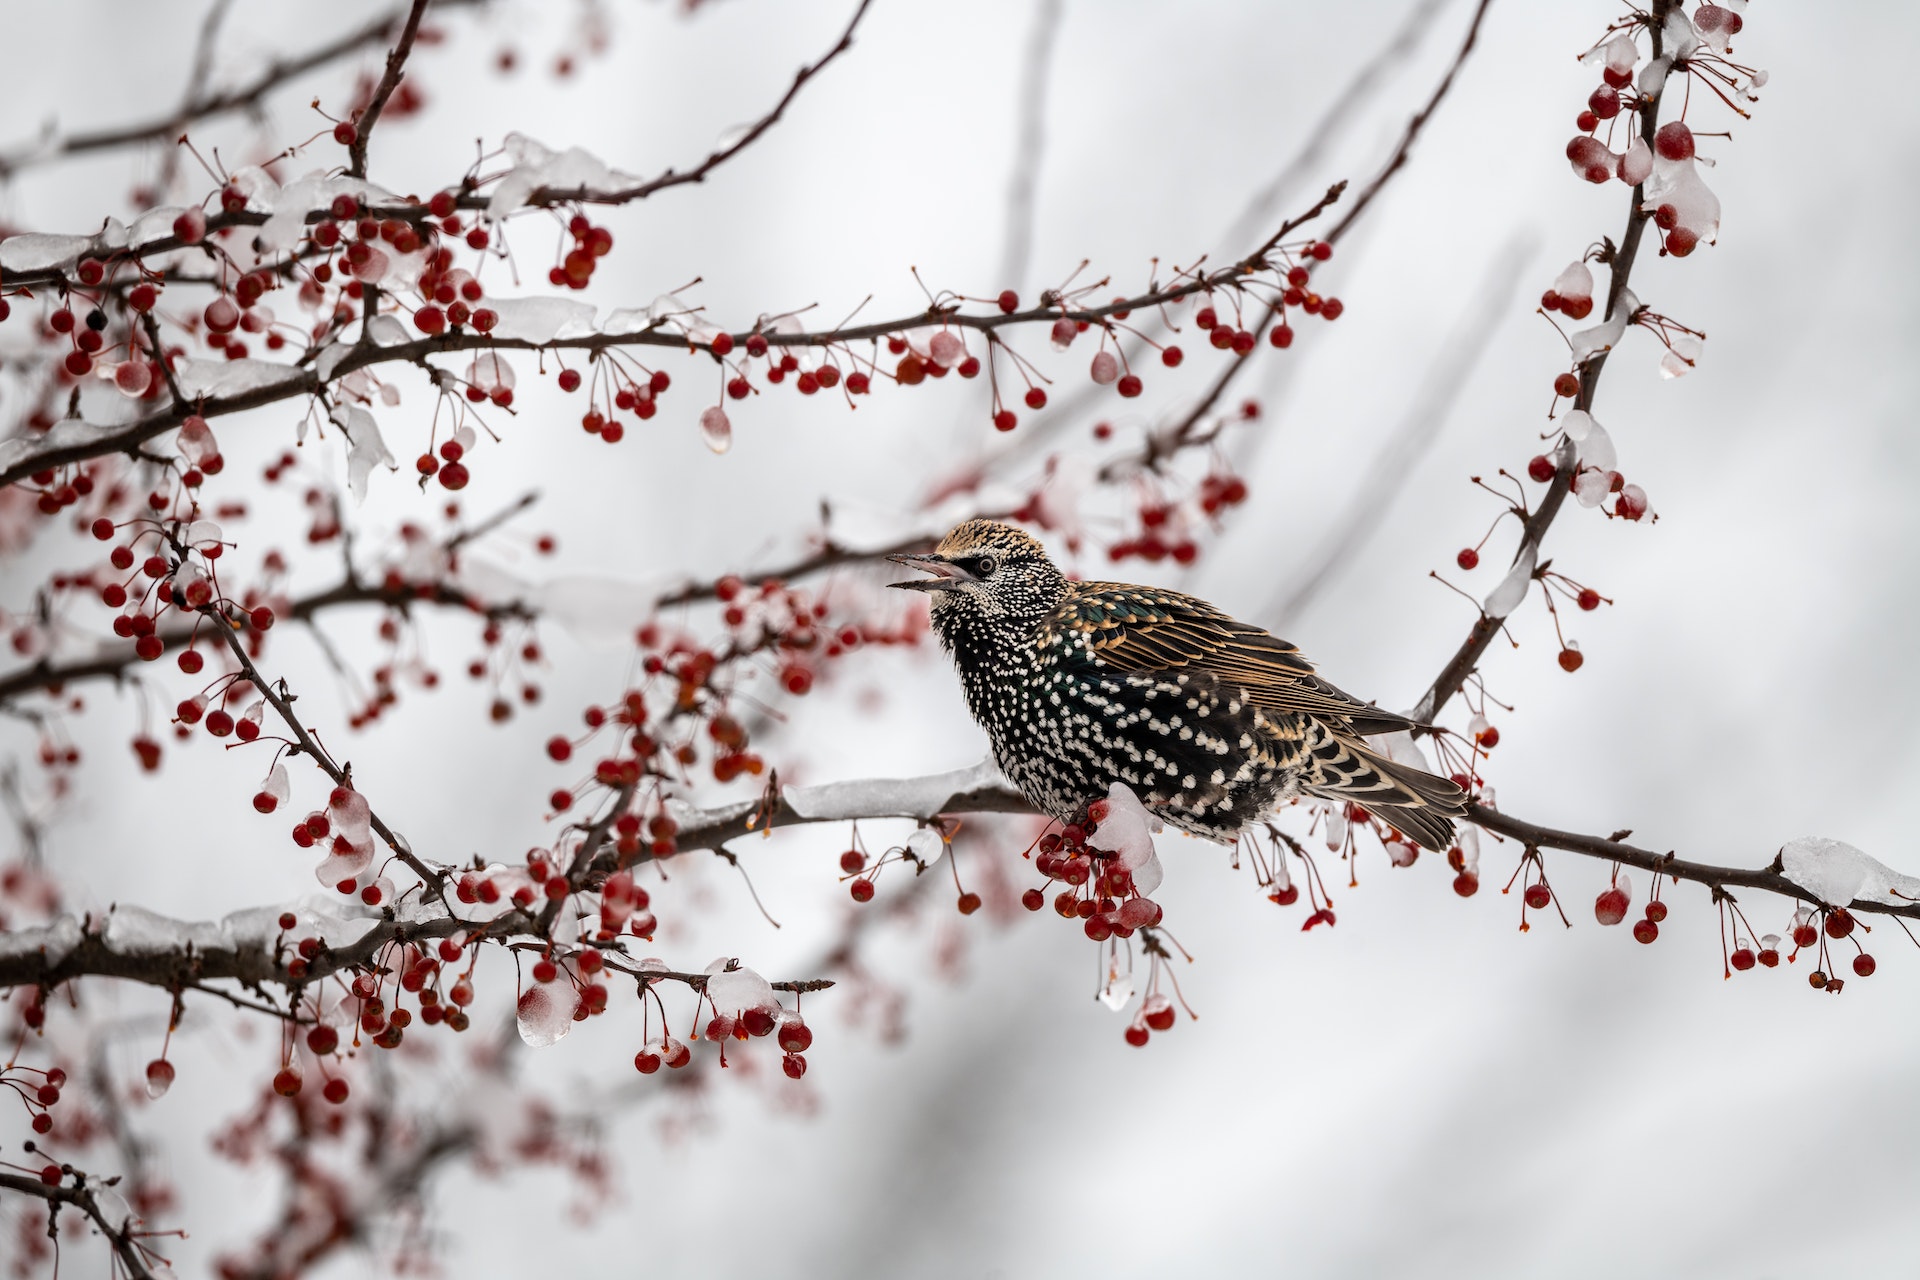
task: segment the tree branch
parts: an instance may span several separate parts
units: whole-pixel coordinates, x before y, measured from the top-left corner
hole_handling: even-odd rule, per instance
[[[1416,721],[1431,722],[1463,685],[1502,626],[1502,621],[1481,613],[1465,641],[1444,666],[1417,705],[1413,717]],[[1516,563],[1529,549],[1538,550],[1571,489],[1578,467],[1571,440],[1564,441],[1555,456],[1556,469],[1547,491],[1523,525],[1522,536],[1511,563]],[[1612,318],[1625,295],[1646,223],[1651,215],[1643,211],[1644,189],[1637,184],[1632,191],[1626,229],[1610,263],[1610,282],[1603,322]],[[1572,408],[1590,412],[1609,352],[1602,352],[1588,359],[1579,369],[1580,386]],[[1651,36],[1651,58],[1661,58],[1665,14],[1674,7],[1675,0],[1653,0],[1648,26]],[[1641,137],[1651,150],[1658,125],[1663,93],[1652,96],[1640,117]]]
[[[274,60],[259,76],[240,88],[197,99],[197,84],[189,87],[189,103],[166,117],[72,135],[48,147],[23,147],[11,156],[0,156],[0,177],[7,177],[37,166],[73,156],[131,145],[172,139],[194,122],[257,107],[267,96],[295,78],[367,48],[384,43],[406,19],[409,6],[401,5],[374,19],[298,56]],[[442,9],[486,4],[490,0],[436,0]]]
[[[371,134],[392,94],[399,84],[419,30],[420,22],[431,0],[412,0],[411,7],[399,37],[388,54],[383,75],[373,91],[367,106],[354,123],[355,137],[349,148],[349,176],[364,179],[366,172],[367,150]]]
[[[153,1280],[145,1252],[134,1240],[131,1219],[117,1228],[110,1224],[91,1189],[86,1184],[85,1175],[73,1173],[73,1184],[50,1185],[38,1179],[0,1171],[0,1189],[10,1190],[45,1201],[50,1205],[75,1207],[89,1217],[109,1243],[119,1261],[133,1280]]]

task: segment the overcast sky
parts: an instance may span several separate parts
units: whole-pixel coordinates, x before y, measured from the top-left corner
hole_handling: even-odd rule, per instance
[[[1605,866],[1562,854],[1547,864],[1575,922],[1518,932],[1510,851],[1488,847],[1481,894],[1459,901],[1440,858],[1397,872],[1369,853],[1356,890],[1334,880],[1339,925],[1305,934],[1213,846],[1165,837],[1167,920],[1197,959],[1177,976],[1200,1017],[1137,1052],[1093,994],[1092,948],[1053,916],[957,924],[944,905],[874,939],[874,971],[907,991],[899,1042],[842,1022],[855,993],[822,996],[804,1115],[767,1079],[622,1107],[611,1133],[620,1197],[587,1226],[567,1221],[568,1188],[548,1172],[498,1182],[460,1168],[434,1189],[450,1275],[642,1264],[663,1275],[1133,1276],[1283,1271],[1294,1275],[1767,1277],[1911,1275],[1920,960],[1890,922],[1868,940],[1881,971],[1834,999],[1809,992],[1801,965],[1723,980],[1706,891],[1682,885],[1656,946],[1591,921]],[[1719,863],[1763,865],[1789,837],[1826,834],[1920,874],[1911,838],[1919,451],[1905,402],[1915,323],[1913,7],[1752,5],[1736,52],[1772,73],[1753,120],[1701,145],[1724,210],[1720,243],[1681,261],[1642,257],[1640,298],[1710,337],[1696,373],[1663,381],[1654,340],[1635,332],[1609,364],[1595,412],[1661,519],[1635,526],[1570,509],[1549,538],[1555,565],[1618,602],[1565,620],[1588,662],[1567,676],[1536,601],[1485,662],[1503,736],[1488,771],[1504,809]],[[1253,495],[1194,573],[1126,565],[1267,622],[1393,440],[1419,441],[1404,482],[1286,631],[1334,682],[1390,706],[1410,706],[1472,622],[1472,608],[1427,577],[1436,568],[1484,595],[1494,575],[1451,568],[1499,509],[1467,482],[1532,454],[1564,347],[1532,305],[1565,263],[1624,224],[1625,188],[1576,182],[1560,152],[1595,77],[1575,61],[1617,10],[1495,0],[1480,47],[1402,175],[1326,272],[1348,310],[1248,373],[1268,412],[1234,447]],[[733,325],[815,303],[809,322],[910,312],[930,287],[998,291],[1022,58],[1034,5],[877,2],[853,52],[807,89],[769,138],[707,182],[604,216],[617,241],[590,299],[635,306],[699,276],[693,295]],[[1162,264],[1245,252],[1221,238],[1409,6],[1067,0],[1046,107],[1028,294],[1087,260],[1128,288]],[[794,549],[824,496],[855,529],[897,527],[929,484],[991,443],[984,408],[955,385],[880,391],[857,412],[778,394],[736,408],[734,451],[713,458],[693,430],[705,375],[688,361],[652,430],[608,451],[524,363],[519,421],[477,461],[469,507],[484,511],[537,484],[561,555],[509,570],[647,581],[755,567]],[[374,177],[425,193],[513,128],[645,175],[687,161],[764,108],[836,35],[849,3],[605,4],[610,50],[563,83],[547,73],[582,9],[524,2],[456,18],[415,68],[432,110],[379,131]],[[196,748],[144,778],[126,748],[138,702],[100,689],[75,733],[95,761],[51,850],[83,907],[128,900],[194,919],[306,892],[309,870],[245,811],[253,768]],[[499,733],[463,679],[348,744],[358,777],[430,857],[513,856],[541,839],[539,742],[624,679],[626,654],[554,632],[546,706]],[[6,134],[110,123],[176,100],[201,5],[77,2],[15,14],[18,47],[87,53],[13,61]],[[943,665],[888,652],[861,659],[768,749],[810,782],[970,765],[986,750]],[[725,867],[688,869],[661,947],[686,969],[726,952],[782,977],[834,935],[845,908],[826,832],[784,835],[745,853],[776,932]],[[262,1048],[206,1021],[176,1046],[180,1084],[140,1121],[165,1137],[193,1236],[172,1249],[190,1273],[271,1211],[257,1181],[217,1161],[201,1135],[261,1073]],[[1471,5],[1451,0],[1298,188],[1369,176],[1458,43]],[[15,226],[78,232],[125,208],[126,155],[38,172],[0,194],[0,217]],[[229,21],[221,80],[360,20],[374,5],[242,4]],[[608,1017],[525,1063],[529,1080],[576,1098],[627,1086],[638,1029]],[[1189,340],[1189,363],[1114,418],[1123,435],[1177,410],[1218,366]],[[284,407],[219,428],[239,476],[292,443]],[[341,100],[346,73],[311,78],[273,102],[268,136],[281,143],[313,132],[307,100]],[[341,717],[319,650],[296,638],[275,653],[319,716]],[[375,477],[367,540],[422,510],[403,477]],[[415,384],[382,424],[403,459],[424,442],[426,394]],[[466,623],[436,621],[427,642],[456,673],[474,645]],[[1479,354],[1450,406],[1424,388],[1463,348]],[[371,617],[335,629],[349,653],[371,652]],[[5,579],[8,606],[27,600],[44,560]],[[161,1002],[149,991],[115,993],[118,1009],[157,1017]],[[268,511],[248,537],[288,536],[299,524]],[[1722,129],[1729,113],[1695,95],[1697,129]],[[1048,362],[1042,366],[1078,386],[1084,352]],[[1786,905],[1758,899],[1754,923],[1783,927]],[[453,1055],[416,1068],[434,1081],[462,1073]],[[522,53],[511,79],[489,69],[503,45]],[[244,155],[251,129],[209,130]],[[217,830],[174,825],[197,804]],[[328,1274],[377,1274],[358,1256]]]

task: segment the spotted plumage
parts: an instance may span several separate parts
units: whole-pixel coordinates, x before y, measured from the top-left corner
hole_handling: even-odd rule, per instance
[[[1032,536],[1006,525],[975,519],[955,528],[931,555],[893,557],[935,576],[893,585],[930,593],[934,629],[957,666],[971,713],[988,732],[1001,770],[1039,809],[1069,822],[1119,780],[1172,825],[1212,840],[1230,841],[1277,806],[1301,794],[1361,804],[1428,849],[1445,849],[1465,797],[1453,783],[1384,757],[1362,738],[1409,728],[1409,720],[1358,701],[1322,679],[1293,646],[1189,596],[1144,586],[1067,580]]]

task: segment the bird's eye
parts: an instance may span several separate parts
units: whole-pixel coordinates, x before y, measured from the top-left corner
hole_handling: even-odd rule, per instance
[[[976,576],[984,578],[993,574],[997,566],[995,558],[991,556],[985,556],[976,559],[974,563]]]

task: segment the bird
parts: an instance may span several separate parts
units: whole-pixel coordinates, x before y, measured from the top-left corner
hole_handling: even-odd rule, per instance
[[[930,554],[897,554],[888,559],[932,576],[888,584],[929,594],[932,627],[957,668],[970,713],[987,732],[1000,769],[1039,811],[1063,823],[1085,822],[1088,805],[1123,782],[1159,820],[1194,835],[1228,844],[1300,795],[1362,806],[1429,851],[1447,850],[1467,796],[1456,783],[1389,757],[1364,738],[1419,727],[1413,720],[1360,701],[1321,678],[1297,648],[1194,597],[1150,586],[1070,580],[1028,532],[995,520],[973,519],[956,526]]]

